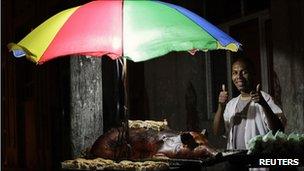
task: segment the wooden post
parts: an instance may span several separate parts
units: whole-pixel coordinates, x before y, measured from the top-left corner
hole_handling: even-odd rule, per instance
[[[71,85],[70,94],[70,103],[71,133],[72,157],[74,158],[80,155],[82,151],[91,146],[94,142],[103,132],[103,123],[102,100],[102,77],[101,58],[72,57],[70,60],[70,87]]]

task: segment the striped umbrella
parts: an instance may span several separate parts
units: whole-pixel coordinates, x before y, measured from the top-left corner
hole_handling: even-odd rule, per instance
[[[159,1],[109,0],[97,0],[86,4],[65,10],[55,15],[44,22],[31,32],[17,44],[11,43],[8,46],[16,58],[24,56],[36,63],[40,64],[58,57],[73,55],[83,55],[100,57],[106,55],[113,59],[122,57],[137,62],[148,60],[164,55],[172,51],[192,51],[200,50],[204,51],[220,49],[235,51],[239,49],[240,44],[232,38],[204,19],[188,10],[179,6]]]
[[[100,57],[106,55],[113,59],[124,59],[124,71],[126,71],[126,58],[135,62],[145,61],[164,55],[172,51],[185,51],[194,52],[198,50],[206,51],[210,50],[223,49],[234,51],[239,49],[240,44],[232,38],[204,19],[188,10],[179,6],[158,1],[142,0],[96,0],[80,6],[68,9],[57,14],[47,20],[36,28],[31,32],[17,44],[11,43],[8,46],[16,58],[24,56],[38,64],[42,64],[57,57],[82,55]],[[126,110],[124,110],[123,132],[121,138],[124,142],[128,143],[128,115]],[[125,104],[127,104],[126,78],[124,76],[124,82]],[[128,156],[130,149],[126,149],[120,152]],[[120,112],[119,100],[116,112]]]

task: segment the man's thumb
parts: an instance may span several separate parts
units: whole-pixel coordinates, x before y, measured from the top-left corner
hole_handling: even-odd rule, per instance
[[[225,84],[222,84],[222,91],[226,91],[225,86]]]
[[[260,84],[257,84],[256,89],[257,93],[258,92],[261,90],[260,86],[261,88]]]

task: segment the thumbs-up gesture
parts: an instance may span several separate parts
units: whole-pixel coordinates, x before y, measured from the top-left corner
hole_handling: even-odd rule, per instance
[[[228,92],[226,91],[225,84],[222,84],[222,89],[219,95],[219,102],[221,105],[225,105],[227,103],[228,99]]]
[[[256,103],[263,104],[261,103],[265,102],[264,98],[262,97],[260,84],[259,83],[256,87],[256,89],[257,90],[253,91],[250,92],[251,100],[252,101]]]

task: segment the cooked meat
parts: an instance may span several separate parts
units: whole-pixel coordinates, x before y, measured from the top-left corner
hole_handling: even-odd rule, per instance
[[[150,129],[138,128],[130,128],[128,142],[121,141],[123,136],[122,128],[114,128],[109,131],[103,135],[99,137],[93,145],[91,149],[91,153],[96,156],[109,159],[120,159],[124,158],[133,159],[150,158],[154,156],[165,156],[171,158],[204,158],[217,155],[217,151],[209,145],[207,139],[203,134],[196,132],[182,132],[180,133],[172,131],[158,131]]]

